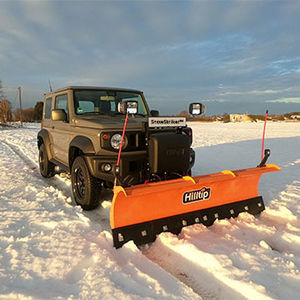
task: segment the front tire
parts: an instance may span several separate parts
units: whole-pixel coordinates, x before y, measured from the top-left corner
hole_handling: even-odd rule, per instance
[[[55,165],[49,161],[46,149],[44,144],[41,144],[40,148],[39,149],[39,166],[40,172],[43,177],[48,178],[53,177],[55,173]]]
[[[78,156],[72,165],[71,171],[71,175],[72,189],[75,200],[75,202],[79,205],[85,210],[90,210],[95,208],[99,205],[100,195],[101,189],[97,179],[91,175],[84,159],[82,156]]]

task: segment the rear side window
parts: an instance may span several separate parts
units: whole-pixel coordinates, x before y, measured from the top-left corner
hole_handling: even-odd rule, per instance
[[[55,105],[55,109],[64,109],[67,115],[67,119],[69,119],[68,100],[68,95],[66,94],[62,95],[60,95],[56,97]]]
[[[45,107],[45,111],[44,118],[46,119],[50,119],[51,117],[51,110],[52,102],[52,98],[47,98],[46,101]]]

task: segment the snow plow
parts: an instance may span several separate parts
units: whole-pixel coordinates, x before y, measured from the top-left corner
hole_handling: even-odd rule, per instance
[[[228,169],[218,173],[192,177],[188,175],[175,179],[159,180],[154,182],[148,181],[142,184],[127,186],[123,186],[115,179],[114,194],[110,214],[110,223],[113,236],[114,245],[117,249],[132,239],[136,245],[141,245],[155,241],[157,235],[163,232],[170,232],[178,235],[183,227],[199,223],[209,226],[213,224],[215,220],[236,217],[244,211],[254,215],[260,214],[265,208],[262,196],[258,196],[258,185],[261,175],[265,173],[279,171],[279,167],[272,164],[265,164],[271,152],[266,149],[264,155],[258,167],[232,171]],[[149,153],[151,172],[159,170],[159,164],[164,166],[164,162],[159,162],[159,150]],[[193,103],[190,108],[190,112],[194,114],[201,114],[203,110],[201,104]],[[117,178],[120,171],[119,165],[122,147],[120,145],[118,161],[115,174]],[[146,140],[151,141],[151,134],[146,130]],[[162,119],[156,124],[167,124],[166,119]],[[122,136],[124,137],[128,115],[128,111]],[[148,125],[153,122],[149,120]],[[175,125],[176,120],[172,119]]]

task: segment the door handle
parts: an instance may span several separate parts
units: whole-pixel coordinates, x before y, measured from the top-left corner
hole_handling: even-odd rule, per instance
[[[53,127],[52,125],[52,129],[55,129],[54,125]]]

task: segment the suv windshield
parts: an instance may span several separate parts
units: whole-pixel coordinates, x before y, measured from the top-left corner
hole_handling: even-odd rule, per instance
[[[138,101],[138,115],[148,115],[146,105],[143,98],[141,94],[132,92],[122,91],[98,90],[74,90],[74,105],[75,113],[80,115],[93,113],[100,114],[105,114],[109,115],[118,114],[118,103],[126,101]]]

